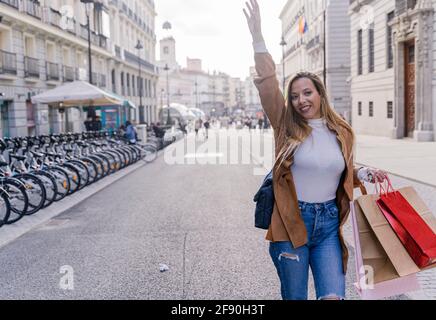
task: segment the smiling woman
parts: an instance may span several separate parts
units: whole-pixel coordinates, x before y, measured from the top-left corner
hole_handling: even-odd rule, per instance
[[[270,255],[280,278],[282,299],[303,300],[307,299],[309,265],[312,271],[317,298],[325,300],[345,299],[345,274],[347,266],[348,252],[342,236],[342,228],[349,214],[349,204],[353,197],[353,188],[361,185],[361,180],[370,181],[371,173],[382,181],[386,175],[373,170],[354,167],[353,156],[354,134],[350,125],[334,111],[330,104],[324,84],[317,75],[307,72],[298,73],[290,81],[283,97],[276,75],[275,64],[265,45],[262,29],[259,5],[256,0],[248,0],[244,12],[253,41],[257,76],[255,83],[258,89],[263,108],[273,128],[276,148],[276,160],[273,170],[274,207],[266,239],[270,241]]]
[[[240,7],[244,4],[245,0],[227,0],[215,1],[193,0],[159,0],[156,4],[157,15],[156,26],[162,26],[163,22],[170,21],[173,27],[171,32],[177,43],[177,59],[179,63],[186,60],[186,57],[195,57],[203,60],[204,70],[217,70],[238,78],[245,79],[249,74],[249,69],[252,64],[252,53],[249,46],[240,44],[249,44],[251,41],[245,30],[244,22],[240,19]],[[264,6],[267,17],[264,27],[265,34],[275,42],[271,53],[276,57],[280,57],[281,49],[279,45],[281,34],[281,23],[278,17],[287,0],[262,0],[269,5]],[[156,32],[158,40],[168,35],[163,29],[157,28]]]

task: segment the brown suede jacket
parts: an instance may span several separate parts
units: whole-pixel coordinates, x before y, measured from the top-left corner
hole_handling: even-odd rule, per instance
[[[276,163],[274,167],[273,182],[275,201],[271,224],[267,233],[266,239],[273,242],[286,241],[291,241],[295,248],[301,247],[307,243],[308,239],[306,228],[299,208],[296,190],[290,168],[293,162],[292,156],[280,165]],[[286,104],[277,79],[274,61],[269,53],[255,53],[255,65],[258,76],[255,80],[255,84],[258,89],[263,108],[274,130],[276,157],[286,141],[279,141],[279,131],[284,129],[279,126],[281,118],[285,115]],[[337,203],[340,215],[340,226],[339,235],[342,248],[344,274],[347,269],[348,251],[344,241],[342,230],[350,211],[350,202],[353,198],[353,189],[361,184],[357,176],[358,169],[354,168],[353,157],[353,137],[348,131],[341,127],[329,127],[329,129],[336,133],[345,160],[346,166],[337,191]]]

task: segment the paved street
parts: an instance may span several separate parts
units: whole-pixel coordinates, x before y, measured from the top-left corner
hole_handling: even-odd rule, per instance
[[[188,139],[192,144],[179,141],[154,162],[137,169],[76,206],[0,248],[0,259],[2,263],[0,298],[5,299],[280,299],[278,277],[269,256],[264,232],[253,227],[254,195],[261,182],[268,163],[259,167],[263,153],[267,159],[271,149],[268,145],[259,152],[243,142],[251,139],[247,131],[229,133],[232,137],[239,135],[241,146],[236,157],[232,151],[232,140],[225,131],[211,130],[208,142],[191,134]],[[420,275],[423,291],[393,298],[395,299],[436,298],[434,274],[427,272]],[[395,177],[393,183],[398,186],[413,184],[433,211],[436,212],[435,188]],[[347,299],[359,299],[351,284],[354,280],[354,255],[350,240],[350,258],[347,279]],[[252,145],[266,145],[271,133],[265,133],[265,141],[261,143],[261,134],[251,135]],[[160,264],[166,264],[170,269],[164,273],[159,271]],[[65,276],[72,276],[74,288],[71,281],[65,286]],[[351,240],[351,229],[347,225],[347,239]],[[221,148],[224,136],[227,142],[227,148]],[[309,297],[315,298],[312,289]],[[220,139],[215,139],[219,132]]]

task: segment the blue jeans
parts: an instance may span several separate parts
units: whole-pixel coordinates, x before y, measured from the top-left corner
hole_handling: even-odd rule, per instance
[[[301,214],[307,229],[308,239],[308,243],[301,247],[295,249],[291,242],[271,242],[269,251],[277,271],[281,284],[281,295],[284,300],[307,300],[308,292],[308,276],[309,266],[311,268],[314,280],[317,299],[334,298],[345,299],[345,276],[343,271],[341,246],[339,239],[339,211],[336,204],[336,200],[332,200],[325,203],[315,204],[298,201],[301,210]]]

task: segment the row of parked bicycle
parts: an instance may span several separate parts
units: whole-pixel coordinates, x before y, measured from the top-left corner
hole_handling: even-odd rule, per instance
[[[151,162],[156,158],[157,152],[160,148],[158,139],[151,139],[146,143],[129,144],[118,132],[111,133],[105,132],[86,132],[84,133],[72,133],[53,135],[44,135],[33,137],[21,137],[0,139],[0,226],[13,223],[25,216],[34,214],[40,210],[114,173],[139,161]]]

